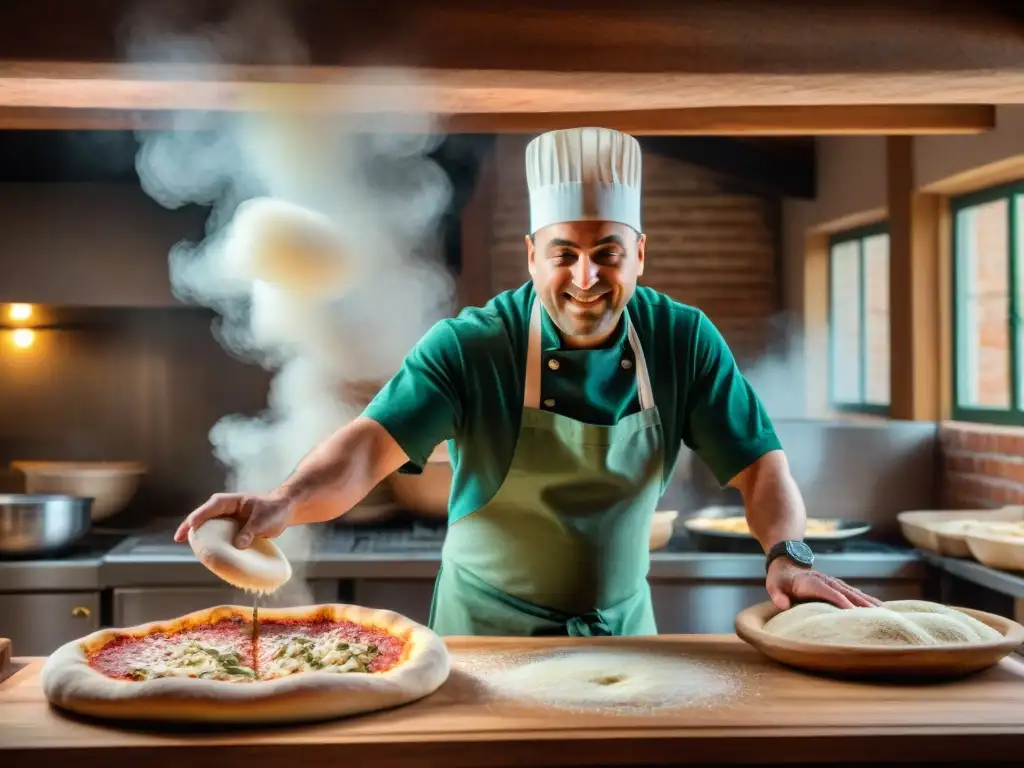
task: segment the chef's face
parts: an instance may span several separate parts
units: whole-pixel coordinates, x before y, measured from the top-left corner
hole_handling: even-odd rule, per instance
[[[623,224],[597,221],[552,224],[526,238],[530,271],[538,296],[569,347],[589,347],[601,345],[616,328],[622,312],[635,291],[638,276],[644,271],[645,236]]]

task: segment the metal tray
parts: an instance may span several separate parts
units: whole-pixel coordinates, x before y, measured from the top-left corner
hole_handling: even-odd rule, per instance
[[[700,550],[720,552],[743,552],[758,553],[763,552],[759,543],[750,533],[727,532],[701,528],[693,523],[694,519],[707,518],[723,518],[744,516],[744,508],[740,506],[706,507],[695,512],[682,522],[683,528]],[[843,544],[866,535],[872,529],[869,523],[840,519],[837,529],[828,535],[817,535],[809,534],[805,536],[806,543],[817,551],[841,548]]]

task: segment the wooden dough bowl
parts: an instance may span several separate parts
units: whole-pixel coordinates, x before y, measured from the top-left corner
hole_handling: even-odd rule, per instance
[[[906,511],[898,514],[897,518],[904,536],[915,547],[943,556],[963,558],[974,557],[966,540],[966,531],[955,532],[942,530],[940,526],[945,523],[968,520],[983,522],[1013,522],[1024,521],[1024,507],[1012,505],[997,509],[983,509],[948,511]]]
[[[797,669],[843,677],[890,679],[895,678],[919,680],[931,678],[938,679],[961,677],[989,668],[1024,644],[1024,627],[1014,621],[993,614],[959,607],[955,609],[975,618],[1003,634],[1003,640],[980,644],[963,644],[919,647],[896,647],[808,643],[781,638],[763,631],[764,625],[781,611],[770,601],[747,608],[738,614],[735,621],[736,634],[769,658]]]

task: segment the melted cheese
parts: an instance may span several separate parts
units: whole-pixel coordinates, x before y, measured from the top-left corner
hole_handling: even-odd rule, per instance
[[[130,673],[132,679],[145,680],[169,677],[186,677],[241,682],[255,679],[255,673],[250,667],[244,666],[237,651],[223,644],[215,645],[201,643],[195,640],[173,641],[167,638],[160,638],[159,642],[154,642],[146,647],[146,652],[136,657]]]
[[[337,629],[312,637],[299,635],[283,638],[261,665],[261,678],[268,679],[304,672],[317,671],[333,673],[368,672],[368,667],[379,654],[377,646],[367,643],[357,643],[345,640]]]

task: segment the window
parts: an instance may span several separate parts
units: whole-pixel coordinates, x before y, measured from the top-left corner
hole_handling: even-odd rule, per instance
[[[889,260],[889,239],[885,223],[833,235],[831,239],[829,261],[830,397],[833,407],[840,410],[886,414],[889,408],[890,396]]]
[[[971,194],[952,201],[954,276],[953,318],[954,370],[953,375],[954,419],[1010,424],[1024,424],[1021,365],[1024,356],[1019,353],[1021,281],[1017,261],[1019,250],[1019,225],[1024,186],[1023,182]]]

